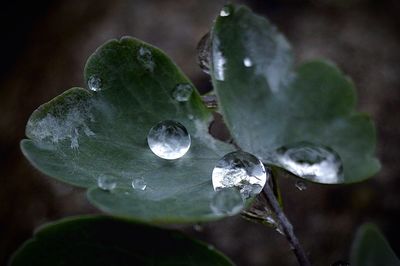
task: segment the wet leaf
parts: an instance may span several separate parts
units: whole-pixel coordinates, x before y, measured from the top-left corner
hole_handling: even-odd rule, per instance
[[[355,112],[355,92],[353,83],[333,64],[325,61],[315,61],[304,63],[294,70],[291,47],[283,35],[278,32],[274,26],[262,17],[255,15],[247,7],[229,5],[224,8],[230,11],[218,17],[212,31],[211,77],[218,99],[220,109],[235,141],[243,149],[260,157],[264,162],[281,166],[274,158],[276,150],[285,146],[306,142],[329,147],[339,154],[343,165],[344,178],[334,180],[315,179],[311,181],[322,183],[350,183],[360,181],[374,175],[380,168],[379,161],[374,157],[375,143],[375,131],[372,121],[367,115]]]
[[[119,40],[112,40],[102,46],[89,58],[85,70],[85,79],[93,89],[73,88],[38,108],[29,119],[26,130],[27,138],[20,143],[24,154],[33,165],[44,173],[61,181],[88,189],[88,198],[95,206],[108,213],[148,222],[195,222],[221,218],[212,212],[209,205],[214,192],[211,182],[211,172],[217,160],[233,148],[212,138],[208,133],[208,125],[212,118],[212,114],[203,104],[195,88],[185,101],[178,101],[173,97],[178,85],[193,86],[190,82],[167,56],[159,50],[136,39],[126,37]],[[191,146],[187,154],[176,160],[167,160],[159,158],[149,149],[146,138],[151,127],[163,120],[174,120],[185,126],[191,136]],[[97,181],[100,176],[112,177],[116,183],[116,188],[109,192],[98,188]],[[132,179],[142,178],[146,184],[146,190],[132,189]]]

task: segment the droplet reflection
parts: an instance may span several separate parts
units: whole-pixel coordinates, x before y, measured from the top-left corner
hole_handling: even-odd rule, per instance
[[[170,120],[166,120],[160,122],[150,129],[147,137],[147,141],[150,148],[153,153],[162,158],[170,160],[177,159],[181,157],[186,154],[190,147],[191,143],[191,139],[189,134],[187,130],[183,125],[178,122]]]
[[[344,179],[343,174],[343,167],[342,162],[338,154],[331,149],[327,147],[306,142],[301,142],[295,144],[283,147],[277,150],[277,161],[279,165],[296,175],[315,182],[329,184],[341,183]]]
[[[261,161],[251,154],[241,151],[237,151],[229,153],[219,160],[213,170],[212,175],[212,180],[213,186],[215,191],[225,188],[233,187],[237,188],[245,199],[256,195],[261,192],[268,178],[264,166]]]

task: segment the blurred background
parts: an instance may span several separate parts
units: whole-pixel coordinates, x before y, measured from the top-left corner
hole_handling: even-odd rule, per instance
[[[72,215],[97,212],[87,202],[83,191],[50,179],[31,167],[20,151],[19,142],[24,136],[24,127],[29,116],[35,108],[73,86],[85,86],[82,73],[86,59],[100,45],[109,39],[129,35],[142,39],[166,51],[192,80],[202,93],[211,90],[209,77],[202,73],[196,62],[196,46],[198,41],[208,30],[225,1],[166,0],[162,1],[95,0],[24,1],[16,0],[3,3],[1,8],[0,81],[0,265],[4,264],[14,250],[32,234],[32,230],[43,223]],[[282,189],[286,212],[314,265],[329,265],[338,260],[348,260],[349,250],[356,228],[365,221],[377,222],[396,252],[400,254],[399,224],[400,220],[400,162],[399,158],[400,140],[400,0],[278,0],[252,1],[238,1],[250,6],[255,12],[269,17],[287,37],[294,47],[297,62],[318,57],[328,58],[336,62],[341,69],[355,81],[359,97],[358,109],[369,113],[375,121],[378,133],[377,153],[382,163],[382,170],[376,177],[363,183],[345,186],[324,186],[308,184],[307,191],[297,190],[292,179],[283,180]],[[296,265],[296,260],[284,238],[273,230],[237,217],[198,226],[195,231],[190,225],[184,228],[188,233],[212,244],[225,253],[238,265]]]

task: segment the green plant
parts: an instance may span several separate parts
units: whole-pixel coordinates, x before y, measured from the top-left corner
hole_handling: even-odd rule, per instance
[[[218,104],[217,111],[221,112],[234,140],[234,144],[221,142],[209,135],[208,128],[214,110],[207,107],[193,85],[162,51],[137,39],[126,37],[108,42],[102,46],[88,59],[84,73],[89,89],[73,88],[38,108],[29,119],[26,129],[27,139],[21,141],[22,152],[34,166],[46,174],[61,181],[87,189],[87,197],[92,204],[108,214],[125,220],[116,220],[102,217],[82,218],[53,225],[42,230],[15,255],[11,265],[19,265],[32,256],[36,248],[46,247],[58,238],[74,240],[75,231],[84,232],[93,225],[96,230],[91,231],[82,248],[90,248],[90,242],[104,241],[97,237],[106,225],[113,229],[123,225],[135,237],[137,226],[149,231],[149,235],[163,234],[166,239],[173,237],[176,233],[136,224],[138,222],[161,224],[176,223],[192,223],[216,220],[237,213],[239,208],[217,212],[211,206],[216,194],[211,183],[211,173],[220,158],[230,152],[241,149],[258,157],[267,167],[267,181],[261,193],[256,198],[254,187],[250,187],[250,197],[245,197],[242,214],[246,218],[274,226],[284,234],[292,246],[300,265],[310,264],[295,235],[292,226],[282,210],[278,181],[279,176],[287,173],[312,182],[327,184],[343,184],[359,182],[374,175],[379,169],[379,161],[374,157],[375,131],[369,116],[354,111],[355,101],[354,84],[331,63],[322,60],[305,63],[294,69],[291,48],[285,38],[265,19],[255,15],[246,7],[226,5],[216,20],[207,38],[203,39],[200,52],[201,64],[210,74]],[[150,129],[159,122],[169,120],[176,121],[183,125],[191,136],[191,145],[187,154],[176,160],[166,160],[157,156],[149,149],[146,138]],[[194,265],[223,265],[231,263],[213,251],[209,251],[196,242],[184,238],[175,245],[183,252],[195,250],[199,254],[179,263]],[[137,248],[113,238],[112,246],[128,256],[120,260],[108,260],[118,265],[128,264],[131,259],[143,264],[164,263],[147,261],[148,253],[131,256],[126,254]],[[104,245],[96,246],[95,250],[108,249],[108,238]],[[132,189],[132,182],[141,182],[141,189]],[[179,259],[175,248],[168,260]],[[38,266],[46,263],[54,265],[56,261],[37,261]],[[207,256],[211,261],[201,261],[201,256]],[[152,252],[161,252],[158,246]],[[106,263],[94,260],[92,264]]]

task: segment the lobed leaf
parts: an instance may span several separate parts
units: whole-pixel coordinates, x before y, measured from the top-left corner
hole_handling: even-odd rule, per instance
[[[149,222],[196,222],[222,218],[213,213],[209,206],[210,200],[214,193],[211,181],[212,170],[217,160],[234,148],[212,138],[208,133],[208,125],[212,118],[212,114],[203,104],[193,85],[164,53],[153,47],[136,39],[125,37],[120,40],[112,40],[100,47],[88,60],[85,70],[85,80],[97,90],[93,91],[80,88],[71,89],[38,108],[29,119],[26,130],[27,139],[21,141],[21,149],[30,162],[42,172],[63,182],[88,189],[88,198],[95,206],[111,214]],[[163,120],[175,120],[184,125],[190,134],[192,141],[190,150],[182,158],[175,160],[164,160],[152,153],[147,144],[146,137],[151,127]],[[180,84],[188,84],[194,88],[187,102],[178,102],[173,96],[174,88]],[[102,174],[116,179],[117,185],[113,191],[104,191],[97,187],[97,180]],[[133,189],[131,183],[134,178],[143,178],[147,185],[145,191]]]

